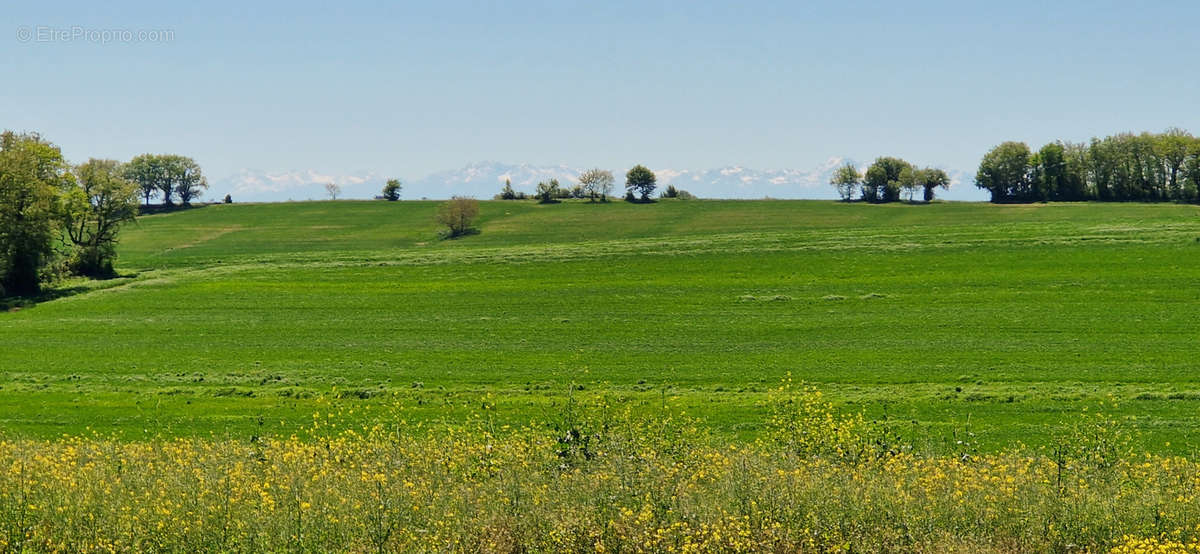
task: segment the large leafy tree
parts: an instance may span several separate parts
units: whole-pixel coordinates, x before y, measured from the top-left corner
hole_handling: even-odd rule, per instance
[[[644,166],[639,164],[630,169],[626,175],[626,188],[627,192],[638,195],[641,201],[645,202],[649,201],[651,196],[656,188],[656,176],[652,171]]]
[[[151,198],[158,195],[162,188],[160,184],[167,178],[160,155],[152,154],[142,154],[134,158],[124,166],[126,178],[135,183],[138,187],[146,205],[149,205]],[[163,201],[169,203],[169,197]]]
[[[860,184],[862,180],[862,175],[852,163],[847,163],[836,169],[830,179],[830,184],[834,186],[843,201],[850,201],[853,195],[854,191]]]
[[[169,155],[167,159],[167,165],[172,187],[183,205],[188,205],[191,201],[199,198],[209,187],[200,167],[192,158],[178,155]]]
[[[903,159],[892,157],[879,157],[867,170],[863,181],[862,190],[863,199],[872,202],[891,202],[899,200],[901,187],[901,176],[905,169],[911,169],[912,165]]]
[[[138,185],[125,178],[125,171],[121,164],[114,160],[91,159],[75,169],[77,186],[71,188],[64,197],[62,214],[64,232],[75,248],[70,264],[72,270],[79,274],[100,277],[112,275],[118,231],[123,223],[133,220],[136,215],[140,189]]]
[[[1030,163],[1031,153],[1029,148],[1024,142],[1004,142],[990,151],[984,156],[976,175],[976,186],[991,192],[991,202],[1000,202],[1031,199],[1030,174]]]
[[[40,271],[52,253],[53,235],[60,209],[60,197],[72,186],[73,178],[59,148],[35,134],[17,134],[6,131],[0,135],[0,294],[15,295],[31,295],[40,292]]]
[[[125,177],[137,184],[147,206],[152,196],[161,196],[164,205],[173,205],[175,196],[179,198],[181,203],[185,205],[198,198],[208,188],[208,184],[199,165],[190,157],[172,154],[143,154],[132,159],[125,167]]]

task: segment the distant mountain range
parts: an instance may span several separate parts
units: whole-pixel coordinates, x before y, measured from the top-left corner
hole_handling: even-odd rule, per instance
[[[654,168],[660,187],[673,185],[703,198],[800,198],[823,199],[836,198],[836,192],[828,183],[833,171],[848,161],[863,169],[863,164],[839,157],[833,157],[811,169],[773,169],[761,170],[735,166],[701,170]],[[310,170],[273,172],[243,170],[228,178],[214,181],[210,193],[212,198],[219,198],[229,192],[238,201],[275,201],[320,199],[327,198],[324,185],[331,182],[338,184],[342,191],[342,198],[371,198],[377,195],[388,177],[368,172],[341,174]],[[542,166],[529,164],[513,164],[485,161],[470,164],[460,169],[440,171],[412,181],[404,180],[403,198],[446,198],[453,195],[465,195],[487,200],[498,193],[508,178],[517,191],[532,192],[540,181],[556,179],[563,185],[571,185],[584,168],[561,165]],[[953,184],[950,191],[940,194],[943,198],[959,200],[985,200],[986,196],[972,185],[973,176],[961,171],[948,170]],[[613,170],[619,192],[623,192],[623,171]]]

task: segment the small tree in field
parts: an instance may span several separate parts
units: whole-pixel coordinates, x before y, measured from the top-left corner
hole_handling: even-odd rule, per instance
[[[537,186],[536,195],[540,204],[555,203],[561,195],[559,182],[556,179],[552,179],[548,182],[540,182]]]
[[[606,201],[611,194],[615,183],[614,177],[610,171],[595,168],[585,171],[579,176],[578,181],[583,190],[584,194],[594,202],[599,197],[601,201]]]
[[[473,233],[472,225],[479,212],[479,202],[473,198],[456,196],[439,206],[436,216],[436,221],[447,228],[445,238],[453,238]]]
[[[399,201],[402,185],[398,179],[389,179],[386,183],[382,190],[382,197],[388,201]]]
[[[325,189],[331,200],[336,200],[341,193],[341,187],[333,183],[329,183],[325,185]]]
[[[644,166],[639,164],[629,170],[626,175],[626,188],[629,193],[639,193],[641,202],[648,202],[652,194],[656,188],[656,177],[654,173]]]
[[[862,181],[862,176],[855,166],[850,163],[846,163],[835,171],[830,180],[830,184],[834,186],[843,201],[850,201],[853,195],[854,191]]]

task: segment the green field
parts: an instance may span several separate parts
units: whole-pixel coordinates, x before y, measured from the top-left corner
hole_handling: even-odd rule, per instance
[[[983,448],[1042,443],[1061,425],[1101,402],[1142,430],[1141,440],[1150,451],[1192,451],[1200,418],[1200,207],[1183,205],[1077,204],[1002,206],[978,204],[874,205],[808,201],[668,201],[649,205],[568,203],[483,202],[479,235],[440,242],[432,217],[436,202],[345,202],[214,206],[142,218],[122,234],[118,280],[62,283],[59,297],[0,315],[0,429],[7,435],[41,437],[92,431],[138,439],[147,435],[287,435],[320,411],[339,409],[367,421],[385,405],[400,403],[409,422],[462,418],[483,412],[502,422],[522,423],[554,415],[569,394],[652,410],[668,402],[710,422],[719,434],[751,438],[762,423],[764,394],[787,374],[820,387],[840,408],[901,422],[912,437],[936,444],[972,433]]]

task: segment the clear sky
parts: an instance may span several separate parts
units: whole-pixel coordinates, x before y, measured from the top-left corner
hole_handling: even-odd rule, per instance
[[[372,172],[410,179],[481,160],[621,168],[640,162],[655,167],[702,169],[734,164],[758,168],[810,168],[835,155],[866,161],[880,155],[898,155],[920,164],[972,171],[987,148],[1008,139],[1043,142],[1179,126],[1200,132],[1200,3],[1193,1],[826,2],[599,1],[595,2],[160,2],[6,2],[0,20],[0,128],[40,131],[76,162],[93,156],[123,159],[148,151],[190,154],[216,179],[248,168],[277,171]],[[75,30],[171,31],[169,40],[47,36]]]

